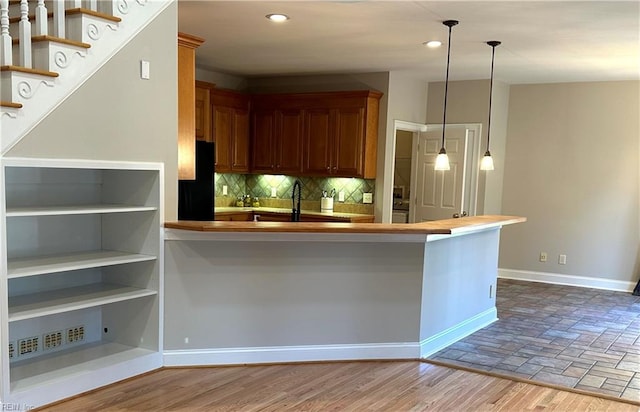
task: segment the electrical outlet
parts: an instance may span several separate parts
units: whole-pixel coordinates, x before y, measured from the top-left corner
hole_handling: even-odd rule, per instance
[[[39,338],[37,335],[32,337],[26,338],[18,340],[18,355],[21,356],[33,353],[38,352],[39,348]]]
[[[14,342],[9,342],[9,349],[8,351],[9,355],[9,359],[10,359],[14,358],[15,354],[15,346]]]
[[[228,187],[227,185],[223,185],[222,188],[222,195],[224,195],[224,196],[228,195]]]
[[[363,195],[363,203],[366,204],[370,204],[373,202],[372,193],[368,192],[364,192]]]
[[[539,257],[539,261],[542,262],[546,262],[547,260],[547,253],[545,252],[540,252]]]
[[[558,258],[558,264],[562,265],[566,265],[566,260],[567,256],[564,254],[560,254]]]
[[[338,197],[338,201],[340,202],[344,202],[345,200],[345,192],[341,190],[340,192],[339,190]]]
[[[54,331],[56,332],[51,332],[43,335],[43,349],[46,350],[61,346],[63,342],[63,338],[62,331]]]
[[[74,343],[84,341],[85,334],[84,325],[80,325],[75,327],[69,328],[66,331],[66,342],[69,343]]]
[[[271,187],[271,191],[270,195],[272,198],[276,198],[277,196],[277,191],[276,187]]]

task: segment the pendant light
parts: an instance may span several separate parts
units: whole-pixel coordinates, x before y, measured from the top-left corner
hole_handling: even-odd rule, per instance
[[[449,160],[445,148],[445,136],[446,114],[447,104],[448,84],[450,60],[451,38],[452,27],[460,23],[456,20],[447,20],[442,23],[449,28],[449,36],[447,56],[446,74],[444,95],[443,114],[442,137],[442,141],[441,148],[435,162],[435,170],[450,170]]]
[[[489,105],[489,109],[487,129],[487,146],[486,151],[481,161],[480,169],[482,170],[489,171],[494,170],[494,163],[489,149],[490,135],[491,118],[492,100],[493,80],[494,74],[494,66],[495,48],[502,43],[499,41],[488,41],[487,44],[492,47],[491,73],[490,82]]]

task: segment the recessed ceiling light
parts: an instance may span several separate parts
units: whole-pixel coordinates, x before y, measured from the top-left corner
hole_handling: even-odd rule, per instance
[[[429,41],[423,42],[423,45],[429,48],[437,48],[441,46],[442,44],[442,42],[437,40],[433,40]]]
[[[289,19],[289,16],[285,15],[286,14],[272,13],[274,14],[269,14],[265,16],[265,17],[274,22],[283,22]]]

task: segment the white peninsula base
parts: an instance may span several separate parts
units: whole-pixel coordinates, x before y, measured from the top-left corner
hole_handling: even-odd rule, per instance
[[[495,301],[499,238],[502,225],[521,222],[525,219],[502,216],[481,224],[471,218],[467,227],[460,218],[447,236],[440,230],[405,233],[392,230],[395,225],[380,225],[381,229],[354,233],[341,230],[286,231],[293,223],[242,223],[226,227],[217,221],[215,227],[185,230],[178,224],[165,226],[165,317],[164,362],[165,366],[234,364],[368,359],[413,359],[424,358],[497,320]],[[424,223],[413,227],[431,227]]]

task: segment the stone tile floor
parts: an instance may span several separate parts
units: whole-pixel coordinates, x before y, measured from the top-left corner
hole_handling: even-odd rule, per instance
[[[497,301],[498,321],[442,350],[428,358],[445,363],[579,389],[640,402],[640,297],[627,293],[549,284],[500,279],[498,283]]]

